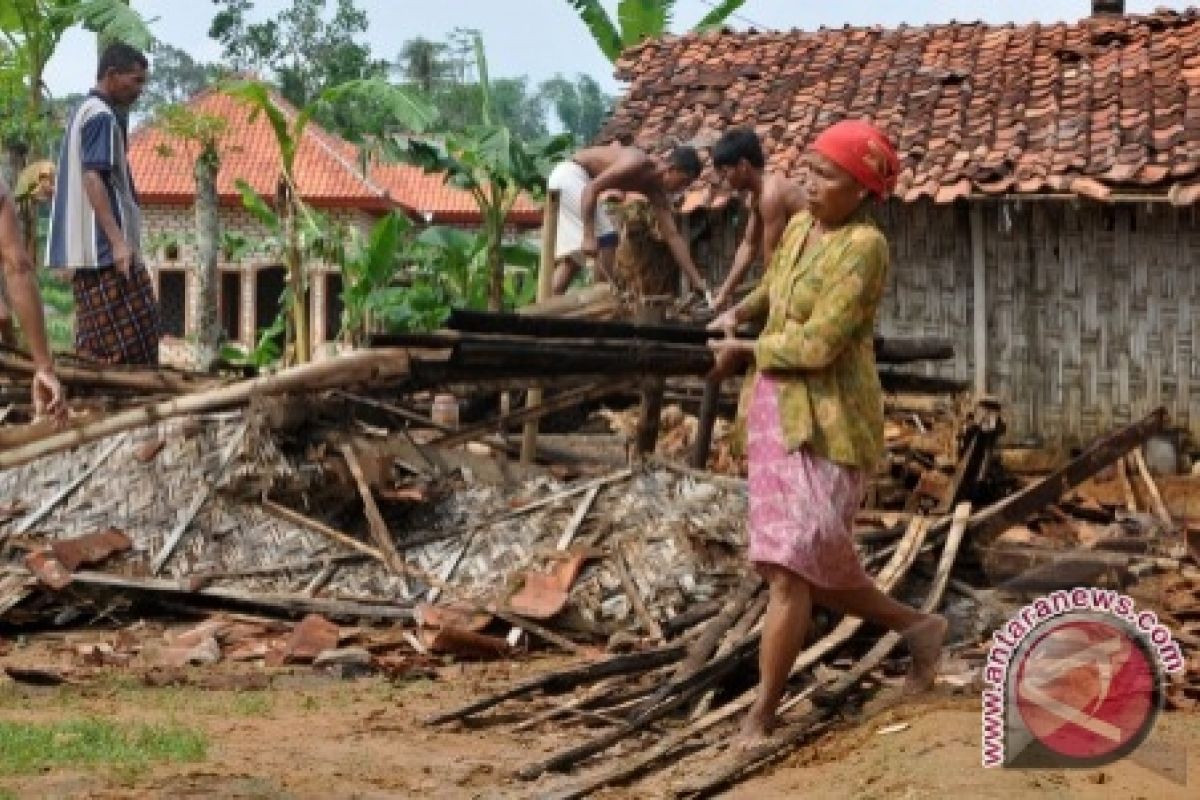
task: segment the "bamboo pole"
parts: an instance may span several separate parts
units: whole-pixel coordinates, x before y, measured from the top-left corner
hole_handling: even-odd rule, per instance
[[[560,194],[556,189],[548,192],[544,210],[544,217],[542,231],[541,254],[539,267],[537,301],[542,302],[552,297],[552,280],[555,267],[556,253],[557,222],[560,200]],[[520,464],[527,465],[532,463],[536,453],[539,422],[535,417],[524,424],[520,460]],[[529,390],[527,397],[527,408],[532,408],[541,404],[543,399],[543,391],[538,388]]]
[[[294,367],[275,374],[183,396],[167,401],[119,413],[51,434],[34,442],[0,453],[0,469],[11,468],[50,454],[63,451],[129,430],[176,417],[246,404],[252,397],[316,391],[376,380],[401,377],[408,374],[409,358],[406,351],[397,349],[363,351],[324,361]]]

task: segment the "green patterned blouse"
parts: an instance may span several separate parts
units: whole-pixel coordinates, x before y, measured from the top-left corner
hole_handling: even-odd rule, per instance
[[[829,233],[801,255],[814,219],[807,210],[792,217],[760,285],[742,302],[744,319],[767,321],[754,349],[755,363],[741,395],[738,432],[744,437],[744,422],[758,372],[768,372],[778,384],[782,428],[789,452],[806,445],[817,455],[846,466],[870,469],[883,453],[883,399],[873,349],[874,320],[884,288],[889,260],[887,240],[865,213]]]

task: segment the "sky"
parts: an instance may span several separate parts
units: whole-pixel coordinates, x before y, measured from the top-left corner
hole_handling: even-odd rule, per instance
[[[612,69],[566,0],[360,0],[356,4],[368,14],[370,26],[366,37],[376,57],[393,59],[404,41],[419,36],[440,41],[456,27],[474,27],[482,31],[492,78],[527,75],[536,83],[560,73],[570,76],[578,73],[589,74],[611,93],[620,91]],[[748,0],[732,21],[732,28],[815,29],[822,26],[922,24],[982,20],[992,23],[1073,20],[1090,13],[1090,0],[861,0]],[[206,34],[216,7],[208,0],[133,0],[133,7],[153,21],[152,30],[158,38],[206,61],[220,60],[220,49]],[[68,33],[48,67],[46,81],[54,97],[87,90],[94,79],[95,39],[82,30]],[[676,0],[673,30],[681,33],[705,15],[714,0]],[[1162,6],[1183,10],[1190,2],[1165,2],[1161,0],[1126,0],[1128,13],[1145,13]],[[291,4],[289,0],[256,0],[254,19],[266,19]],[[616,0],[605,0],[604,4],[615,17]]]

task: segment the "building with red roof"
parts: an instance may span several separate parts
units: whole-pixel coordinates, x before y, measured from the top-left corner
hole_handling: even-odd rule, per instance
[[[365,171],[358,147],[311,122],[306,126],[296,159],[295,172],[299,193],[306,203],[336,221],[366,229],[383,213],[398,209],[422,224],[444,224],[474,228],[483,222],[471,194],[445,183],[443,177],[410,165],[370,163]],[[143,236],[148,262],[156,278],[166,335],[179,339],[193,331],[197,298],[190,266],[194,263],[194,147],[174,139],[162,130],[147,123],[130,136],[129,159],[143,209]],[[222,231],[260,240],[269,232],[245,210],[235,182],[242,179],[269,201],[273,197],[280,172],[280,157],[273,132],[264,114],[251,121],[250,109],[235,98],[214,89],[197,94],[188,104],[193,110],[225,119],[229,125],[223,140],[217,187]],[[259,256],[220,263],[220,317],[229,339],[249,345],[275,318],[285,273],[275,257]],[[319,263],[311,265],[313,337],[319,343],[335,337],[339,326],[341,281],[335,265]],[[521,199],[509,217],[514,228],[527,229],[541,225],[541,210],[533,201]],[[289,116],[297,113],[281,96],[273,93],[273,99]]]

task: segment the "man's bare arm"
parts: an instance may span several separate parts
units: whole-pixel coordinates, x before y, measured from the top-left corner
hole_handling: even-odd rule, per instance
[[[716,299],[716,307],[720,309],[725,307],[732,299],[734,293],[760,250],[762,242],[762,228],[761,217],[757,209],[751,208],[744,235],[737,249],[730,271],[719,290]]]
[[[648,163],[647,159],[643,156],[622,155],[608,168],[592,178],[584,188],[581,194],[581,213],[583,218],[585,241],[595,236],[595,216],[599,198],[604,191],[611,189],[627,189],[638,182],[640,175],[645,169]]]
[[[48,414],[59,424],[65,423],[68,411],[65,401],[65,391],[56,374],[46,334],[42,303],[38,289],[33,263],[24,245],[14,203],[5,185],[0,182],[0,266],[4,271],[10,296],[10,302],[25,335],[36,369],[31,382],[31,397],[36,415]]]
[[[106,184],[102,175],[95,170],[85,170],[83,180],[85,193],[103,233],[109,241],[115,265],[121,273],[127,275],[132,264],[133,254],[115,217],[109,198]]]
[[[673,257],[688,277],[693,287],[701,291],[708,291],[707,283],[692,260],[689,247],[683,238],[675,224],[673,214],[664,197],[660,202],[653,202],[659,226],[659,230]]]
[[[35,268],[24,245],[14,203],[8,192],[0,189],[0,260],[3,264],[12,309],[24,333],[35,365],[39,368],[50,368],[53,363],[45,331],[44,312],[36,281]]]

